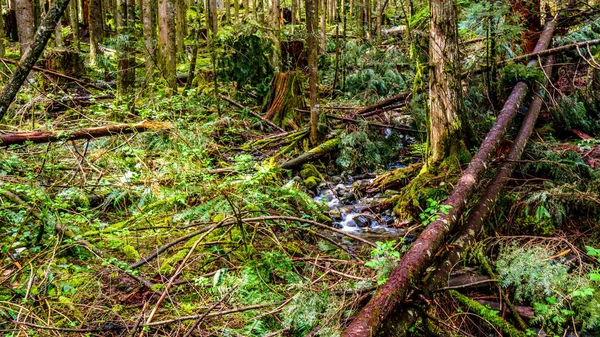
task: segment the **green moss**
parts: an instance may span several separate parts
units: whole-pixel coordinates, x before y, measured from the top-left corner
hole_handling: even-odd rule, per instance
[[[304,179],[306,179],[310,177],[320,177],[320,174],[315,165],[311,164],[304,164],[302,169],[300,172],[300,176]]]
[[[175,265],[180,261],[187,255],[188,251],[187,249],[182,249],[164,261],[161,266],[160,269],[161,274],[165,274],[168,275],[172,274],[175,270],[176,266]],[[188,241],[191,242],[192,240]]]
[[[306,188],[311,189],[313,189],[317,187],[321,181],[319,178],[312,176],[307,178],[306,178],[304,183],[305,183]]]
[[[133,246],[129,245],[124,245],[121,247],[121,251],[125,256],[127,261],[131,262],[135,262],[140,260],[140,255],[136,249]]]

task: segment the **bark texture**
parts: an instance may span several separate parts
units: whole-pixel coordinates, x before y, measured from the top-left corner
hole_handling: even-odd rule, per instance
[[[0,145],[5,146],[19,144],[23,144],[27,142],[39,143],[43,143],[83,139],[91,139],[108,136],[112,136],[120,134],[125,134],[137,132],[156,131],[168,130],[173,128],[172,123],[151,122],[145,121],[137,124],[124,124],[84,129],[73,131],[47,131],[31,132],[13,133],[0,135]]]
[[[34,35],[35,31],[32,0],[16,0],[16,8],[15,10],[17,26],[21,57],[22,58],[26,55],[31,46],[34,41]]]
[[[316,4],[318,0],[306,0],[305,4],[306,18],[307,41],[308,55],[309,87],[310,122],[311,126],[310,139],[312,144],[316,144],[318,136],[317,128],[318,124],[318,109],[317,105],[318,97],[317,86],[318,76],[317,72],[318,52],[318,41],[317,36],[318,32],[317,27],[317,8]]]
[[[173,90],[177,90],[176,67],[175,31],[175,7],[173,0],[160,0],[158,11],[158,23],[159,33],[158,40],[160,52],[160,66],[162,75],[166,80],[169,86]]]
[[[515,86],[491,130],[487,135],[474,157],[462,175],[453,191],[443,204],[451,207],[448,214],[438,213],[438,219],[427,226],[391,273],[388,281],[381,287],[344,332],[344,337],[361,337],[374,336],[382,324],[394,310],[399,303],[405,299],[412,286],[431,264],[436,253],[445,241],[448,234],[454,227],[458,219],[462,215],[467,201],[473,193],[477,183],[483,173],[487,168],[491,156],[497,149],[508,127],[512,122],[528,89],[526,82],[519,82]],[[536,51],[544,50],[549,45],[554,29],[554,22],[549,22],[547,27],[537,44]],[[534,66],[537,62],[530,62],[530,66]]]
[[[462,120],[461,68],[458,50],[458,35],[457,18],[458,12],[456,0],[432,0],[430,5],[431,15],[430,59],[429,102],[429,140],[430,162],[438,162],[452,156],[456,157],[464,146],[464,126]]]
[[[88,19],[89,24],[88,28],[89,30],[90,52],[90,62],[95,65],[97,56],[102,55],[102,50],[100,49],[100,45],[102,41],[104,36],[103,31],[103,21],[102,4],[102,0],[89,0]]]
[[[322,156],[330,152],[337,150],[340,142],[339,138],[333,138],[301,155],[295,158],[283,163],[279,165],[279,168],[286,169],[292,169],[302,165],[314,159]]]
[[[21,86],[34,66],[35,63],[43,52],[47,43],[55,29],[56,25],[69,3],[69,0],[58,0],[53,8],[49,10],[36,33],[32,46],[22,58],[19,64],[0,95],[0,119],[4,116],[9,106],[12,102]]]

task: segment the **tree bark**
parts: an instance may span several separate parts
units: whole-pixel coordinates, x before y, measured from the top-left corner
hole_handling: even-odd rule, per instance
[[[427,226],[391,273],[387,282],[379,289],[346,330],[343,336],[348,337],[362,337],[373,336],[399,303],[405,299],[411,287],[423,273],[432,264],[435,254],[445,241],[447,235],[451,232],[466,206],[467,200],[471,197],[482,174],[487,168],[491,156],[497,149],[505,133],[515,116],[528,89],[526,82],[519,82],[512,91],[495,123],[470,163],[462,175],[453,191],[443,204],[451,207],[447,213],[439,212],[436,220]],[[544,50],[549,45],[554,29],[553,20],[547,26],[536,47],[536,51]],[[537,62],[530,62],[529,66],[534,67]]]
[[[73,131],[42,131],[4,134],[0,135],[0,145],[5,146],[28,143],[26,142],[39,143],[43,143],[84,139],[93,139],[101,137],[138,132],[157,131],[169,130],[173,128],[172,123],[154,122],[145,121],[137,124],[123,124],[101,127],[90,128]]]
[[[4,57],[5,53],[5,47],[6,33],[4,27],[4,19],[2,5],[2,1],[0,1],[0,57]]]
[[[432,0],[430,7],[431,12],[430,49],[429,111],[429,163],[438,162],[451,157],[458,157],[459,153],[465,150],[464,138],[465,134],[464,130],[465,126],[462,120],[461,68],[458,50],[458,12],[456,0]]]
[[[157,5],[157,0],[142,0],[141,10],[144,40],[144,53],[146,60],[145,64],[146,74],[146,80],[151,81],[156,63],[156,18],[155,14]],[[90,0],[94,2],[98,0]]]
[[[57,0],[55,7],[49,10],[38,30],[35,36],[34,41],[27,53],[22,57],[19,65],[6,85],[3,89],[0,95],[0,120],[6,113],[9,106],[14,99],[18,91],[30,72],[35,63],[43,52],[47,43],[55,29],[56,25],[69,3],[69,0]]]
[[[90,62],[92,65],[96,64],[96,58],[103,53],[100,47],[100,43],[102,42],[104,34],[103,33],[103,26],[102,19],[103,21],[102,8],[102,0],[90,0],[88,12],[89,31],[90,49]]]
[[[310,123],[311,125],[310,140],[313,145],[317,143],[318,133],[318,109],[317,105],[318,97],[317,87],[318,79],[317,69],[318,55],[318,45],[317,36],[318,32],[317,27],[317,8],[316,4],[318,0],[306,0],[305,4],[306,18],[307,41],[308,55],[309,89]]]
[[[185,37],[187,34],[187,8],[185,0],[176,0],[175,14],[176,28],[176,45],[177,51],[180,55],[183,54],[185,48],[184,41]]]
[[[72,45],[73,49],[79,52],[80,48],[79,28],[78,11],[78,5],[77,0],[72,0],[70,4],[69,13],[69,25],[70,25],[73,38],[72,41]]]
[[[117,45],[118,68],[117,71],[117,96],[122,97],[130,92],[131,87],[135,81],[135,60],[133,47],[135,43],[134,39],[133,28],[134,22],[133,17],[135,6],[134,0],[118,0],[117,34],[121,37],[120,41]]]
[[[158,23],[159,33],[158,40],[161,58],[160,59],[160,64],[163,77],[165,78],[169,86],[173,91],[177,90],[176,67],[175,31],[174,10],[174,5],[173,0],[160,0],[158,11]]]
[[[16,7],[15,11],[16,17],[21,59],[25,56],[30,48],[32,43],[34,43],[34,32],[35,34],[32,0],[16,0]]]

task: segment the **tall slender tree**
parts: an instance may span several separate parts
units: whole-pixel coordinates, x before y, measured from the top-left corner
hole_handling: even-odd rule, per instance
[[[154,68],[156,64],[156,26],[157,28],[156,18],[157,0],[141,0],[141,12],[143,28],[144,44],[144,53],[146,60],[145,64],[146,70],[146,79],[147,81],[151,80]]]
[[[319,110],[317,105],[318,101],[317,83],[318,81],[317,67],[318,57],[318,40],[317,36],[318,32],[317,23],[318,14],[316,5],[318,0],[306,0],[305,3],[307,42],[308,56],[309,84],[310,119],[311,128],[310,137],[311,143],[316,144],[318,139],[318,128]]]
[[[163,77],[167,80],[169,86],[174,92],[177,88],[176,70],[175,27],[175,12],[173,0],[160,0],[158,11],[158,28],[159,30],[158,41],[160,53],[160,66]]]
[[[100,44],[103,39],[103,19],[102,4],[102,0],[90,0],[89,4],[88,15],[88,23],[90,50],[90,64],[96,64],[96,58],[103,53],[100,48]]]
[[[33,42],[34,35],[35,31],[34,26],[33,5],[31,0],[16,0],[15,3],[16,7],[15,10],[17,26],[21,57],[25,55]]]
[[[4,21],[3,16],[2,1],[0,0],[0,57],[4,57],[5,51],[5,38],[6,34],[4,28]]]
[[[430,0],[431,23],[429,55],[430,53],[429,91],[430,95],[429,102],[429,162],[438,162],[450,157],[457,156],[465,149],[465,125],[462,113],[461,72],[458,48],[458,24],[457,20],[458,12],[456,0]]]

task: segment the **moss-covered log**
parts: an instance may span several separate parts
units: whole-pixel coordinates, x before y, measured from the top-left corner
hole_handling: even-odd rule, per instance
[[[451,296],[455,298],[462,304],[470,311],[479,315],[481,315],[484,320],[505,333],[510,336],[517,337],[523,337],[527,336],[524,332],[520,331],[514,327],[509,323],[501,317],[493,313],[492,310],[487,308],[476,301],[471,299],[455,290],[449,290],[448,292]]]
[[[146,121],[136,124],[122,124],[100,127],[83,129],[72,131],[41,131],[14,133],[0,135],[0,145],[9,146],[7,145],[23,144],[27,142],[38,143],[43,143],[83,139],[91,139],[108,136],[138,132],[155,131],[169,130],[173,128],[172,123],[153,122]]]
[[[285,162],[279,165],[280,168],[285,169],[292,169],[310,161],[314,159],[325,155],[326,154],[337,150],[340,142],[340,138],[333,138],[301,155],[295,158]]]
[[[412,178],[417,174],[419,170],[423,165],[419,163],[417,164],[411,164],[405,167],[396,169],[385,174],[379,176],[375,179],[373,181],[366,191],[368,193],[376,193],[380,191],[394,187],[400,187],[404,186],[409,183]]]

